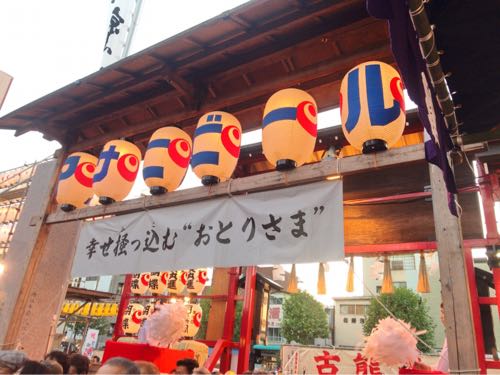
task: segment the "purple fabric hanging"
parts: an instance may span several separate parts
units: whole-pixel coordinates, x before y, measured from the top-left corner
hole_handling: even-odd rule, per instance
[[[410,18],[407,2],[403,0],[367,0],[367,9],[369,14],[376,18],[388,20],[391,43],[391,48],[409,96],[418,106],[419,116],[424,127],[425,156],[427,161],[439,167],[442,171],[448,194],[448,205],[452,214],[458,216],[454,196],[457,192],[454,176],[447,159],[447,152],[452,149],[453,145],[441,111],[438,104],[432,82],[426,70],[426,64],[421,55],[418,39]]]

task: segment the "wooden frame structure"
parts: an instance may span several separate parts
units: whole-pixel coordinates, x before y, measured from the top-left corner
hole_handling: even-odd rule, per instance
[[[33,130],[41,131],[45,138],[59,140],[63,146],[57,160],[41,165],[33,179],[7,259],[7,272],[0,288],[0,342],[9,347],[23,346],[35,358],[44,354],[37,341],[49,334],[44,324],[60,311],[70,273],[80,222],[89,218],[121,214],[214,198],[219,196],[252,192],[308,183],[332,176],[343,176],[346,195],[346,254],[361,255],[439,249],[444,301],[450,326],[446,329],[452,369],[472,373],[483,370],[475,344],[475,330],[470,299],[475,297],[467,282],[463,246],[489,245],[497,245],[498,233],[482,240],[477,202],[471,192],[478,191],[473,174],[462,166],[456,170],[463,212],[462,223],[448,213],[443,185],[436,170],[428,172],[418,121],[410,114],[406,134],[417,135],[416,139],[384,153],[337,158],[338,153],[328,154],[326,149],[343,147],[346,142],[338,128],[319,140],[312,163],[290,172],[272,172],[255,145],[243,149],[234,179],[211,188],[201,187],[65,213],[56,210],[53,197],[57,175],[67,154],[73,151],[98,152],[105,141],[127,136],[143,150],[151,133],[158,127],[174,124],[192,133],[198,117],[210,110],[224,110],[237,115],[246,131],[259,128],[264,102],[278,89],[293,86],[308,90],[315,98],[321,111],[338,106],[338,90],[342,77],[354,65],[369,60],[379,60],[394,64],[385,23],[369,18],[362,0],[332,0],[292,1],[254,0],[97,72],[11,113],[0,119],[0,128],[15,129],[17,135]],[[255,267],[247,267],[246,280],[238,371],[247,369],[251,338],[252,304],[255,287]],[[220,355],[227,369],[228,349],[237,345],[230,343],[235,296],[234,284],[230,281],[226,298],[225,323],[208,365],[212,366]],[[45,306],[46,311],[34,313],[33,305]],[[424,190],[426,185],[432,185],[432,193]],[[239,272],[232,268],[229,279]],[[433,203],[425,201],[431,195]],[[367,233],[367,228],[377,229]]]

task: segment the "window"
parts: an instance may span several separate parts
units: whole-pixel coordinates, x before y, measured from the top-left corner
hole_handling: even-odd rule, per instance
[[[351,318],[351,323],[356,323],[356,318]]]
[[[391,269],[394,270],[414,270],[416,269],[415,262],[415,256],[413,255],[398,255],[390,257],[391,263]]]
[[[344,323],[348,323],[348,318],[344,318],[343,321]]]
[[[283,298],[280,297],[270,296],[269,300],[270,302],[268,303],[272,304],[281,305],[283,304]]]
[[[355,305],[353,304],[342,304],[344,305],[340,305],[340,314],[345,315],[349,314],[351,315],[355,314]]]
[[[364,318],[360,318],[359,322],[361,323],[359,324],[364,324],[365,323],[365,319]]]
[[[356,315],[360,315],[362,316],[366,315],[366,311],[367,305],[355,305],[355,313]]]

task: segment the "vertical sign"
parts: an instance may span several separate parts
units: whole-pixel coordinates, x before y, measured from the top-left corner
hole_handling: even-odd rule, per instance
[[[0,71],[0,110],[2,106],[8,92],[13,79],[14,78],[4,72]]]
[[[96,348],[99,332],[99,330],[93,329],[89,329],[88,328],[87,333],[82,349],[82,354],[87,357],[90,358],[92,357],[94,349]]]
[[[111,5],[109,15],[109,21],[106,38],[104,46],[102,62],[103,67],[110,65],[116,62],[127,55],[128,49],[136,22],[141,3],[139,2],[142,0],[111,0]]]

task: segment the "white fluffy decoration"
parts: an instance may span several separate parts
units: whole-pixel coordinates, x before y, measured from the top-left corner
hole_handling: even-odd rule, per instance
[[[404,366],[402,365],[412,366],[415,361],[417,361],[419,354],[417,347],[417,339],[412,335],[416,332],[409,324],[401,320],[397,321],[390,317],[381,319],[366,340],[366,344],[364,350],[364,356],[375,361],[382,363],[388,366]]]
[[[167,304],[158,306],[159,310],[150,316],[145,323],[146,325],[146,339],[149,345],[160,347],[166,347],[178,341],[182,336],[187,315],[187,310],[182,302]]]

